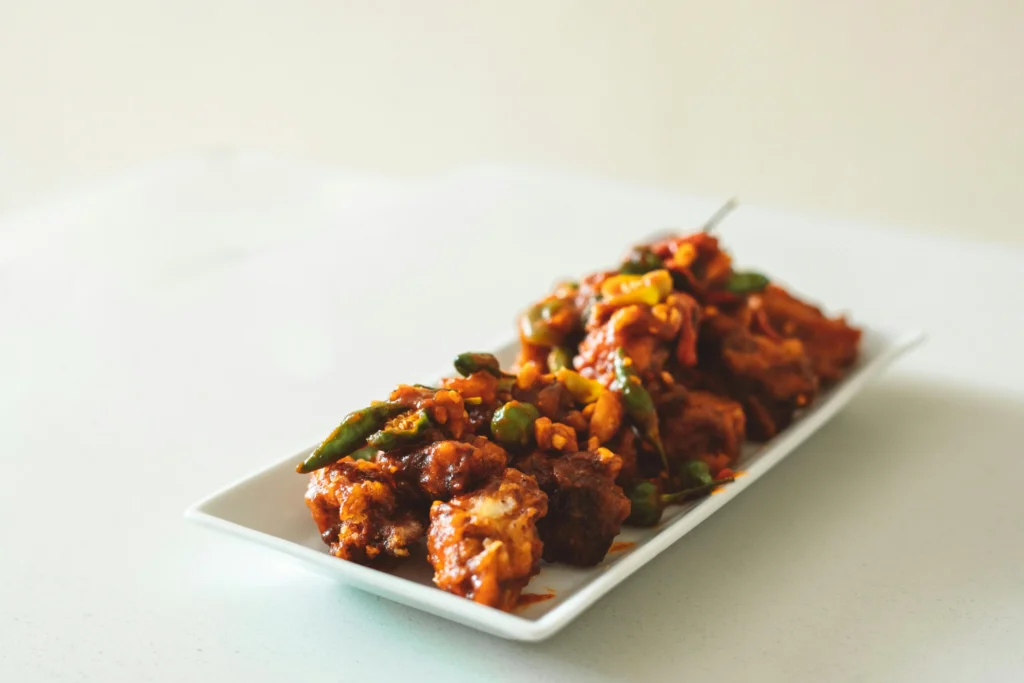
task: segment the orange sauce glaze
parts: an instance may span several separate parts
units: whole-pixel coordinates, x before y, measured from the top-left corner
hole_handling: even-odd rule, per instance
[[[617,541],[612,544],[608,552],[609,554],[623,551],[631,548],[636,545],[635,542],[621,541]]]
[[[523,609],[531,605],[551,599],[555,597],[555,592],[550,592],[550,588],[548,593],[524,593],[519,595],[516,605],[516,609]]]

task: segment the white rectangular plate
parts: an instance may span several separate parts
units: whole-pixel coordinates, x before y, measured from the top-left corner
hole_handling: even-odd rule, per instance
[[[338,559],[328,554],[303,499],[308,479],[295,473],[295,464],[305,458],[310,448],[243,479],[188,509],[185,517],[303,561],[310,569],[342,580],[364,590],[499,636],[522,641],[540,641],[562,629],[601,597],[760,478],[841,409],[866,383],[902,354],[923,340],[921,332],[898,334],[865,328],[861,358],[855,368],[841,383],[826,392],[788,428],[765,445],[746,444],[738,469],[747,473],[712,496],[684,507],[670,507],[660,525],[649,529],[625,528],[618,538],[628,548],[608,555],[601,564],[588,570],[545,563],[524,592],[554,594],[553,598],[532,604],[515,613],[505,613],[441,591],[431,584],[432,571],[424,558],[411,559],[390,573]],[[510,364],[518,347],[515,342],[496,352],[503,365]]]

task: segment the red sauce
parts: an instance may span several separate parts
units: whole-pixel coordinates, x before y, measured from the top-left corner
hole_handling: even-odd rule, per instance
[[[552,591],[547,593],[526,593],[520,594],[516,605],[516,609],[523,609],[533,604],[545,601],[553,598],[556,596]]]
[[[609,554],[612,553],[621,552],[635,546],[635,542],[617,541],[612,544],[609,549]]]

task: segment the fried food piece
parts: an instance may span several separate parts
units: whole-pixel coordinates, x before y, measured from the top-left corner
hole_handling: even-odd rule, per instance
[[[599,381],[609,388],[614,381],[614,357],[616,349],[623,347],[644,382],[659,381],[667,363],[671,359],[685,367],[696,363],[697,334],[701,316],[700,305],[689,295],[675,292],[668,295],[664,301],[653,306],[638,304],[625,306],[609,312],[605,319],[603,310],[596,311],[587,327],[588,332],[580,344],[578,356],[574,360],[574,365],[582,376]]]
[[[512,393],[516,401],[533,404],[542,415],[555,421],[560,421],[567,413],[575,408],[575,404],[572,394],[563,383],[556,381],[553,375],[538,375],[524,387],[517,384]],[[527,363],[520,369],[520,376],[524,375],[527,368],[535,368],[535,364]]]
[[[502,447],[482,436],[476,436],[469,441],[441,440],[420,446],[410,451],[400,451],[378,454],[377,459],[388,473],[392,475],[407,497],[416,500],[446,500],[454,496],[469,492],[487,480],[500,474],[508,464],[508,454]]]
[[[649,247],[653,253],[663,260],[664,266],[672,272],[674,283],[677,289],[689,293],[701,303],[721,303],[715,299],[715,294],[722,292],[733,271],[731,258],[720,246],[718,239],[705,231],[687,235],[674,237],[653,244]]]
[[[737,315],[714,314],[705,319],[702,329],[700,349],[701,359],[697,373],[688,380],[692,387],[730,396],[742,404],[746,415],[748,436],[754,440],[767,440],[789,425],[797,410],[808,405],[817,393],[818,383],[809,359],[799,339],[784,339],[752,331],[754,324],[749,308],[745,308]]]
[[[630,511],[630,502],[615,481],[622,466],[620,457],[603,447],[593,451],[581,451],[551,458],[540,452],[532,454],[516,465],[535,477],[542,488],[548,495],[548,514],[537,523],[544,546],[543,559],[553,562],[562,562],[578,566],[594,566],[602,561]]]
[[[482,404],[467,407],[467,424],[469,432],[473,434],[486,434],[488,430],[496,408],[492,405]]]
[[[424,525],[415,513],[399,505],[394,479],[381,466],[373,462],[346,458],[328,467],[317,470],[311,474],[305,499],[324,541],[330,548],[331,554],[343,559],[366,564],[382,555],[404,557],[408,555],[408,546],[424,535]]]
[[[690,391],[685,400],[659,407],[662,441],[671,462],[676,463],[689,460],[701,460],[707,463],[713,476],[723,468],[731,466],[739,457],[744,440],[746,422],[742,407],[739,403],[731,399],[704,391]]]
[[[516,458],[511,466],[516,469],[534,478],[541,490],[545,492],[553,491],[556,483],[554,476],[552,464],[554,457],[540,450],[534,450],[527,454]]]
[[[544,450],[551,450],[565,452],[572,452],[578,449],[576,431],[571,427],[562,423],[553,423],[548,417],[540,417],[534,424],[535,437],[538,447]]]
[[[633,428],[624,428],[607,444],[608,448],[620,458],[621,467],[615,482],[621,487],[625,489],[629,487],[639,479],[641,475],[640,453],[639,448],[641,441]],[[656,459],[657,455],[652,457]]]
[[[499,390],[499,380],[493,374],[482,371],[472,373],[467,377],[459,377],[447,378],[443,380],[444,387],[456,392],[464,398],[479,398],[484,405],[492,405],[496,402]]]
[[[840,380],[847,370],[857,359],[862,331],[849,325],[843,317],[829,318],[818,308],[794,297],[781,287],[769,285],[758,297],[770,323],[783,337],[800,339],[822,385],[828,386]]]
[[[428,536],[428,558],[435,571],[434,582],[441,589],[505,611],[513,608],[522,589],[539,569],[543,546],[537,530],[537,521],[548,512],[547,498],[534,479],[514,469],[506,469],[500,478],[496,478],[478,491],[454,497],[448,502],[435,502],[431,508]]]

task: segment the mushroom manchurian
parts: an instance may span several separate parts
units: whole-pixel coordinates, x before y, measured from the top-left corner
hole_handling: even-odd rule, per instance
[[[330,548],[331,553],[339,558],[363,563],[367,563],[383,556],[405,557],[409,554],[408,547],[423,537],[425,530],[425,517],[400,503],[393,478],[376,463],[346,458],[339,462],[314,472],[311,476],[306,496],[306,500],[324,541]]]
[[[507,469],[504,474],[476,491],[455,497],[447,502],[436,501],[431,508],[428,541],[429,560],[435,571],[434,581],[440,588],[483,604],[508,610],[514,607],[520,593],[532,576],[538,572],[543,548],[536,524],[547,513],[547,498],[533,478],[513,469]]]
[[[781,432],[821,391],[839,381],[857,360],[861,333],[843,318],[831,318],[758,272],[738,271],[716,237],[705,230],[633,247],[616,270],[599,271],[559,286],[524,311],[518,322],[521,345],[516,363],[506,371],[490,353],[461,353],[454,362],[457,375],[443,379],[438,386],[400,385],[386,399],[349,414],[297,469],[311,475],[305,501],[331,554],[346,560],[378,566],[410,557],[410,548],[425,544],[437,587],[483,604],[509,611],[543,560],[589,567],[603,562],[623,524],[656,525],[666,507],[698,499],[732,480],[745,440],[763,441]]]

